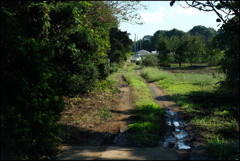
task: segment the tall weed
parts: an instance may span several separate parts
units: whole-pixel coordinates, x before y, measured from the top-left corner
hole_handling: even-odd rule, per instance
[[[141,75],[149,81],[155,81],[167,79],[170,81],[171,80],[175,80],[175,76],[171,73],[161,70],[160,70],[156,67],[146,67],[142,69],[141,74]]]
[[[158,59],[155,55],[149,54],[151,55],[147,55],[143,58],[142,63],[143,66],[158,66],[159,62],[158,63]]]

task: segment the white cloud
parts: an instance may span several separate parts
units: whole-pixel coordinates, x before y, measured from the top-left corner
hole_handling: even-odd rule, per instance
[[[164,10],[166,9],[159,5],[157,6],[159,9],[160,10]]]
[[[171,12],[167,11],[166,12],[170,17],[174,17],[174,16]]]
[[[164,8],[162,6],[158,6],[158,9],[163,11],[164,13],[168,13],[166,14],[170,16],[170,17],[174,17],[173,13],[172,13],[168,11]]]
[[[140,14],[142,18],[142,20],[146,22],[151,23],[163,22],[163,19],[164,13],[160,11],[158,12],[153,13],[147,12],[141,12]]]
[[[179,14],[184,14],[190,16],[192,16],[198,14],[198,10],[194,8],[190,7],[184,6],[186,8],[184,8],[180,6],[177,6],[174,8],[170,10]]]

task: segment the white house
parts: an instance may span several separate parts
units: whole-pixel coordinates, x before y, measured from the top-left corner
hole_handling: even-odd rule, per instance
[[[136,63],[134,62],[139,61],[141,60],[140,54],[134,54],[130,59],[131,64],[132,63]]]
[[[150,54],[150,52],[146,50],[140,50],[135,53],[139,54],[141,56],[146,56],[144,55]]]

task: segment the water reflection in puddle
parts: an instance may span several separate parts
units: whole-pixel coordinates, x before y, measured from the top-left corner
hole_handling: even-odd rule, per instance
[[[168,147],[170,141],[171,142],[176,142],[176,138],[173,136],[171,135],[167,138],[166,139],[164,143],[163,142],[163,147]]]
[[[170,110],[167,110],[166,113],[166,124],[171,127],[174,127],[170,129],[174,130],[172,131],[172,135],[165,136],[165,142],[163,143],[163,147],[174,147],[178,149],[191,149],[191,147],[184,142],[185,138],[188,136],[188,132],[186,130],[183,125],[183,122],[180,122],[179,118],[178,117],[178,113],[174,112]]]
[[[191,147],[187,145],[182,141],[178,141],[175,146],[177,146],[178,149],[191,149]]]
[[[179,132],[181,133],[176,133],[175,137],[178,139],[182,139],[186,137],[188,134],[187,132],[182,130],[182,131]]]
[[[178,113],[168,110],[170,111],[166,111],[168,115],[169,115],[173,116],[177,114]]]
[[[179,122],[178,121],[174,121],[174,126],[177,127],[179,126]]]
[[[167,125],[170,126],[171,126],[171,121],[169,121],[171,120],[167,121]]]
[[[180,132],[180,129],[176,128],[174,129],[178,132]]]

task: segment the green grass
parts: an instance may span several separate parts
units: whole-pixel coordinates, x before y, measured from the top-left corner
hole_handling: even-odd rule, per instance
[[[160,73],[159,70],[157,67],[146,67],[142,69],[141,74],[141,75],[149,81],[155,81],[167,79],[169,80],[173,80],[175,79],[174,75],[168,72],[160,70],[162,71]]]
[[[176,77],[178,81],[183,82],[190,84],[204,86],[208,85],[212,85],[218,82],[220,80],[217,78],[215,78],[211,75],[213,74],[187,74],[179,73],[174,75],[176,76]]]
[[[224,139],[219,138],[219,136],[217,136],[217,137],[209,139],[208,138],[208,142],[206,146],[209,150],[211,154],[215,156],[220,160],[239,160],[239,139],[238,141],[230,142],[229,142]],[[238,155],[236,155],[237,153]]]
[[[160,135],[161,135],[164,124],[163,123],[163,111],[160,107],[160,106],[155,103],[150,91],[146,84],[144,83],[144,79],[134,71],[129,71],[123,74],[124,77],[129,83],[132,88],[132,94],[134,98],[134,102],[136,106],[136,111],[139,117],[139,121],[137,123],[129,124],[128,127],[127,132],[134,133],[134,135],[132,135],[132,141],[133,145],[138,146],[149,146],[156,145]]]
[[[198,126],[202,130],[201,134],[207,141],[206,146],[209,150],[211,154],[219,159],[224,160],[228,159],[238,154],[239,156],[239,150],[234,153],[235,154],[230,153],[233,145],[239,139],[239,135],[236,129],[239,129],[238,124],[236,120],[233,116],[234,112],[231,111],[239,112],[239,107],[229,104],[221,104],[217,103],[221,100],[212,100],[210,99],[215,97],[220,99],[222,98],[218,96],[222,96],[227,97],[223,94],[219,93],[217,89],[218,87],[217,82],[224,79],[224,75],[219,74],[211,75],[213,74],[181,73],[171,73],[166,71],[160,70],[157,68],[148,67],[142,69],[142,76],[146,78],[149,81],[156,81],[159,87],[160,87],[167,91],[176,104],[186,110],[189,114],[189,121],[193,123]],[[197,101],[200,97],[201,101]],[[195,98],[195,100],[191,98]]]
[[[171,67],[179,67],[179,63],[171,63]],[[182,67],[190,66],[190,64],[188,63],[182,63],[181,66]]]

